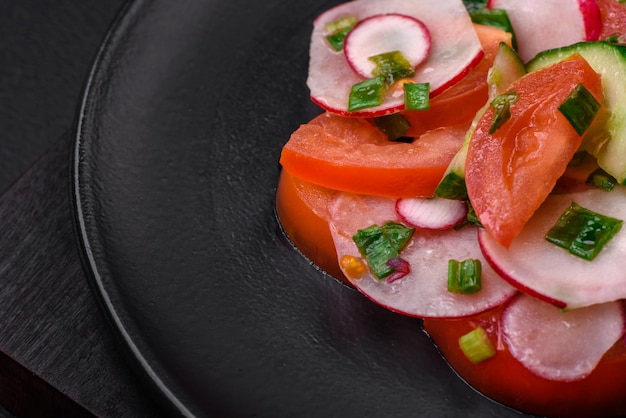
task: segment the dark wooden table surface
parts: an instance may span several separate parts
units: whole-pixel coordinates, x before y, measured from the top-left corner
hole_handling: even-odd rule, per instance
[[[81,264],[74,234],[70,205],[70,158],[73,142],[72,127],[84,82],[102,40],[123,4],[124,0],[24,0],[0,0],[0,353],[0,416],[158,416],[162,410],[123,357],[110,329],[91,292]]]

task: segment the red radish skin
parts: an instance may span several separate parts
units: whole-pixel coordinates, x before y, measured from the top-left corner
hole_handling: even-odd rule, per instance
[[[579,0],[579,8],[583,16],[585,31],[585,41],[595,41],[600,39],[600,35],[603,26],[600,7],[595,0]]]
[[[544,50],[566,46],[581,41],[590,41],[597,40],[602,28],[602,24],[599,7],[594,0],[491,0],[487,3],[489,8],[498,8],[506,11],[513,27],[517,40],[519,56],[526,62],[531,59],[539,52]]]
[[[355,0],[335,7],[325,12],[315,20],[311,38],[309,70],[307,82],[313,102],[331,112],[350,117],[374,117],[397,112],[405,107],[403,94],[391,89],[382,105],[368,109],[348,113],[348,99],[351,87],[364,79],[351,68],[342,52],[336,52],[327,44],[325,24],[346,16],[354,16],[360,21],[372,16],[386,14],[399,14],[415,18],[425,24],[431,36],[431,46],[427,59],[416,68],[416,74],[411,78],[416,82],[421,83],[426,82],[430,83],[431,97],[434,97],[459,81],[480,62],[484,54],[479,40],[466,8],[461,0],[440,0],[435,3],[423,1],[387,0]]]
[[[595,212],[621,219],[626,219],[626,188],[621,186],[608,193],[597,188],[574,193],[550,195],[507,249],[500,245],[484,229],[479,232],[479,240],[482,251],[489,264],[506,280],[519,290],[561,308],[572,309],[626,298],[626,227],[616,234],[591,262],[570,254],[565,250],[545,240],[545,235],[572,201]]]
[[[403,198],[396,201],[396,211],[403,221],[412,226],[418,228],[430,230],[442,230],[451,228],[460,224],[465,221],[468,211],[467,205],[464,201],[438,198]]]
[[[509,300],[517,291],[494,272],[485,260],[478,245],[476,227],[468,226],[458,230],[434,231],[416,230],[406,248],[400,253],[400,257],[410,264],[410,272],[403,277],[390,283],[384,280],[378,280],[369,271],[358,278],[353,278],[346,272],[351,284],[372,301],[392,311],[409,316],[425,318],[456,318],[471,315],[488,310]],[[338,195],[330,205],[330,227],[338,257],[348,256],[362,258],[352,238],[357,231],[373,224],[381,225],[390,220],[400,222],[395,211],[395,200],[387,198],[353,195],[343,193]],[[478,293],[471,295],[455,294],[447,290],[447,278],[448,260],[453,259],[460,261],[470,258],[481,260],[482,269],[482,288]]]
[[[620,339],[606,354],[594,370],[587,378],[568,382],[544,379],[531,372],[512,356],[504,340],[501,321],[502,313],[508,304],[477,316],[450,321],[424,320],[423,325],[425,330],[454,370],[471,386],[486,396],[497,402],[518,410],[521,416],[525,413],[533,416],[550,417],[626,417],[626,404],[624,396],[626,392],[626,347],[624,338]],[[479,326],[486,330],[497,349],[496,356],[478,364],[471,363],[465,356],[459,347],[458,338]],[[564,344],[558,344],[566,356],[572,356],[572,351]]]
[[[424,23],[413,17],[393,13],[395,14],[376,15],[363,20],[356,25],[345,38],[344,45],[344,54],[348,63],[353,70],[365,78],[371,78],[377,66],[368,58],[387,52],[400,51],[414,69],[427,58],[431,47],[431,38],[428,30]]]
[[[488,106],[476,126],[469,143],[465,165],[465,178],[469,199],[478,218],[482,224],[499,243],[507,247],[520,232],[524,225],[553,189],[582,142],[582,138],[573,128],[571,124],[558,108],[579,84],[583,84],[598,102],[602,102],[602,89],[600,77],[587,62],[579,57],[565,60],[529,73],[512,83],[508,88],[516,93],[516,100],[509,110],[510,117],[497,129],[491,132],[491,125],[496,113],[494,106]]]
[[[542,416],[621,416],[625,414],[624,394],[626,390],[626,350],[623,341],[616,344],[604,357],[588,378],[572,382],[551,381],[538,377],[513,358],[507,348],[502,335],[501,314],[510,301],[481,314],[453,320],[424,319],[424,326],[453,368],[471,385],[481,392],[499,402],[525,412]],[[292,199],[283,193],[277,199],[277,207],[284,207],[283,212],[279,212],[282,221],[287,220],[301,231],[295,232],[289,228],[289,236],[297,239],[293,242],[300,248],[303,242],[316,243],[330,225],[311,227],[310,217],[305,214],[307,210],[294,202],[301,198]],[[479,364],[470,363],[459,348],[458,338],[477,326],[485,327],[498,349],[496,356]],[[305,194],[314,194],[304,199],[314,201],[315,213],[319,213],[324,219],[328,218],[328,204],[338,192],[320,193],[317,187],[307,191],[308,187],[301,185]],[[335,248],[329,233],[330,245],[327,253],[336,261]],[[322,267],[319,251],[326,252],[317,247],[317,254],[313,254],[312,261]],[[279,191],[285,191],[284,177],[279,185]],[[354,209],[359,210],[359,204],[354,204]],[[562,346],[567,355],[568,347]],[[385,215],[394,216],[392,211]]]
[[[607,351],[624,335],[624,314],[622,302],[608,302],[568,311],[564,311],[526,295],[520,295],[511,301],[504,310],[502,316],[502,332],[510,354],[534,374],[549,380],[568,382],[583,379],[591,373]]]

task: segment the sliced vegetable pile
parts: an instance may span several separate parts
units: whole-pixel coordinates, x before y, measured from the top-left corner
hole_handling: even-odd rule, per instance
[[[311,41],[309,75],[307,82],[313,100],[325,109],[342,115],[377,116],[393,113],[404,108],[404,94],[395,94],[396,89],[403,90],[403,83],[396,84],[398,78],[406,79],[419,86],[427,82],[430,94],[435,95],[455,83],[480,61],[483,54],[480,43],[463,3],[455,0],[440,0],[434,8],[431,2],[420,1],[389,0],[385,1],[362,1],[345,3],[327,11],[315,20]],[[343,38],[343,42],[331,44],[328,38]]]
[[[315,20],[311,40],[308,84],[312,98],[325,112],[295,131],[283,149],[280,161],[283,168],[277,194],[277,212],[284,229],[300,250],[322,268],[344,279],[374,302],[400,314],[424,318],[424,327],[456,370],[473,386],[499,401],[534,414],[626,414],[626,402],[621,394],[626,390],[626,230],[621,230],[626,213],[626,46],[620,45],[626,31],[626,7],[615,0],[496,0],[469,2],[458,0],[355,0],[327,10]],[[513,371],[528,384],[503,380],[503,367]],[[589,396],[608,381],[617,386]]]

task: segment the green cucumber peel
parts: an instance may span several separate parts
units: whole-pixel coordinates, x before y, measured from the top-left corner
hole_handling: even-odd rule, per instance
[[[526,72],[525,66],[515,51],[505,43],[500,43],[494,62],[488,73],[487,81],[489,89],[489,100],[476,114],[465,136],[464,142],[459,150],[449,164],[440,182],[436,188],[434,194],[439,197],[451,199],[464,200],[468,199],[465,181],[465,162],[471,138],[480,120],[488,108],[489,102],[507,90],[512,83],[523,76]]]
[[[534,71],[568,58],[575,54],[580,54],[602,78],[602,86],[604,97],[604,105],[597,116],[598,120],[585,135],[583,141],[582,148],[597,158],[598,164],[621,184],[626,184],[626,82],[626,46],[600,41],[577,43],[566,47],[553,49],[539,53],[536,57],[527,63],[527,71]]]

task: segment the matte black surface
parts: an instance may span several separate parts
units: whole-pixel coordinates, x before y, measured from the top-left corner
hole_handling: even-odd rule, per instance
[[[26,1],[0,0],[0,133],[0,192],[4,192],[20,176],[64,134],[71,130],[84,83],[99,46],[124,0],[30,0]]]
[[[72,140],[70,135],[82,88],[99,47],[123,0],[30,0],[26,1],[0,0],[0,171],[0,343],[0,403],[18,417],[83,416],[87,412],[99,416],[156,416],[159,411],[132,374],[91,294],[80,262],[72,228],[69,198],[69,168]],[[10,416],[8,412],[0,407],[0,417]]]
[[[73,139],[69,134],[59,141],[0,198],[0,314],[0,399],[5,407],[19,417],[135,417],[156,417],[161,410],[151,391],[133,374],[90,290],[75,241],[69,199],[70,151]]]
[[[336,2],[271,0],[265,2],[189,0],[136,1],[105,44],[91,78],[78,125],[75,170],[77,213],[87,262],[93,274],[92,281],[119,336],[155,388],[181,414],[207,416],[317,417],[321,416],[450,417],[518,416],[477,394],[453,374],[420,329],[420,322],[388,312],[311,266],[284,240],[274,216],[274,197],[280,149],[294,129],[320,111],[310,104],[305,83],[308,57],[308,40],[313,17]]]

